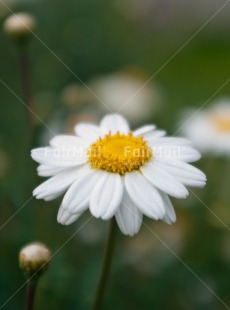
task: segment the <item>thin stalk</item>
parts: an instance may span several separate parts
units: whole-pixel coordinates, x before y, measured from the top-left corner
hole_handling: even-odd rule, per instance
[[[27,286],[26,297],[26,305],[25,309],[28,310],[33,310],[34,300],[36,292],[37,282],[37,280],[28,280]]]
[[[116,224],[115,217],[110,220],[109,226],[109,230],[105,248],[105,250],[102,265],[101,272],[93,303],[92,308],[92,310],[96,310],[100,309],[100,308],[103,298],[108,277],[112,259],[115,242],[115,238]]]

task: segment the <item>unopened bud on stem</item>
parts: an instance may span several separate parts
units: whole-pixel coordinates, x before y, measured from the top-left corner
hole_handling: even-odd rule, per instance
[[[4,24],[4,28],[5,32],[7,35],[18,43],[24,43],[28,41],[31,37],[33,33],[34,27],[35,29],[36,23],[35,19],[31,14],[25,13],[18,13],[10,16],[5,20]]]
[[[40,276],[45,271],[46,271],[49,265],[49,263],[51,259],[51,253],[49,249],[44,245],[41,243],[34,242],[23,247],[19,254],[19,263],[20,267],[24,272],[25,276],[29,278],[30,277],[34,275]]]

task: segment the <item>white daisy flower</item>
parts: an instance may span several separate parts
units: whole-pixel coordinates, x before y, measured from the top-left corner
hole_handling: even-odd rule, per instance
[[[107,105],[102,105],[100,101],[98,107],[102,112],[106,112],[108,106],[113,111],[121,111],[128,121],[135,124],[140,123],[148,119],[151,114],[159,108],[162,101],[160,91],[155,84],[142,86],[148,78],[145,72],[137,69],[127,71],[120,71],[103,76],[98,77],[89,82],[91,88],[101,101],[102,101]],[[95,96],[92,100],[95,101]]]
[[[222,99],[213,104],[210,108],[199,112],[198,114],[194,111],[189,112],[184,119],[182,125],[182,130],[183,134],[191,140],[201,152],[205,153],[209,153],[221,154],[229,156],[230,154],[230,99]]]
[[[154,125],[147,125],[132,132],[126,120],[121,115],[113,114],[103,118],[99,126],[83,123],[75,127],[76,136],[63,135],[54,137],[50,142],[51,146],[32,150],[32,158],[39,163],[38,174],[44,177],[52,177],[34,190],[33,194],[37,199],[51,200],[65,193],[58,215],[58,222],[65,225],[69,225],[79,218],[88,208],[94,217],[109,221],[114,215],[121,231],[127,235],[132,236],[139,231],[142,221],[143,214],[155,220],[161,219],[170,224],[176,221],[176,216],[169,197],[186,198],[189,193],[185,186],[204,187],[206,180],[205,175],[199,170],[187,163],[197,161],[201,155],[192,147],[190,142],[181,138],[173,138],[165,137],[165,131],[157,130]]]

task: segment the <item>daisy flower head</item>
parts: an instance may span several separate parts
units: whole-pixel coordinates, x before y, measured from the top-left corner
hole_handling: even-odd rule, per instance
[[[222,154],[222,155],[230,156],[230,99],[227,98],[219,100],[215,103],[209,108],[198,113],[195,111],[188,112],[184,120],[184,125],[182,125],[182,130],[184,135],[191,140],[202,153],[212,153],[218,155]]]
[[[104,117],[99,126],[85,123],[79,124],[75,127],[75,136],[62,135],[54,137],[50,142],[50,146],[32,150],[32,158],[39,163],[38,170],[38,175],[50,178],[35,189],[33,195],[37,198],[49,201],[65,193],[63,200],[58,213],[58,223],[69,225],[79,218],[88,208],[94,217],[108,220],[115,216],[119,228],[126,235],[132,236],[139,231],[143,215],[156,220],[161,219],[170,224],[176,221],[176,216],[169,197],[186,198],[189,193],[185,186],[204,187],[207,177],[200,171],[188,163],[199,160],[200,154],[192,146],[190,142],[181,138],[166,137],[164,131],[156,129],[155,125],[147,125],[131,132],[127,121],[121,116],[117,114],[112,114]]]

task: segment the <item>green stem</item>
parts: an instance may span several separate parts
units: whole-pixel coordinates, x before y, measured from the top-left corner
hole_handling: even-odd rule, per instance
[[[110,267],[112,259],[115,242],[115,238],[116,222],[115,218],[110,219],[108,237],[106,243],[104,255],[102,265],[101,273],[100,277],[96,291],[94,301],[92,306],[92,310],[99,310],[103,299],[105,288],[108,277]]]
[[[27,286],[26,297],[26,305],[25,309],[28,310],[33,310],[34,301],[36,290],[37,284],[37,280],[35,280],[31,279],[33,280],[28,280]]]

